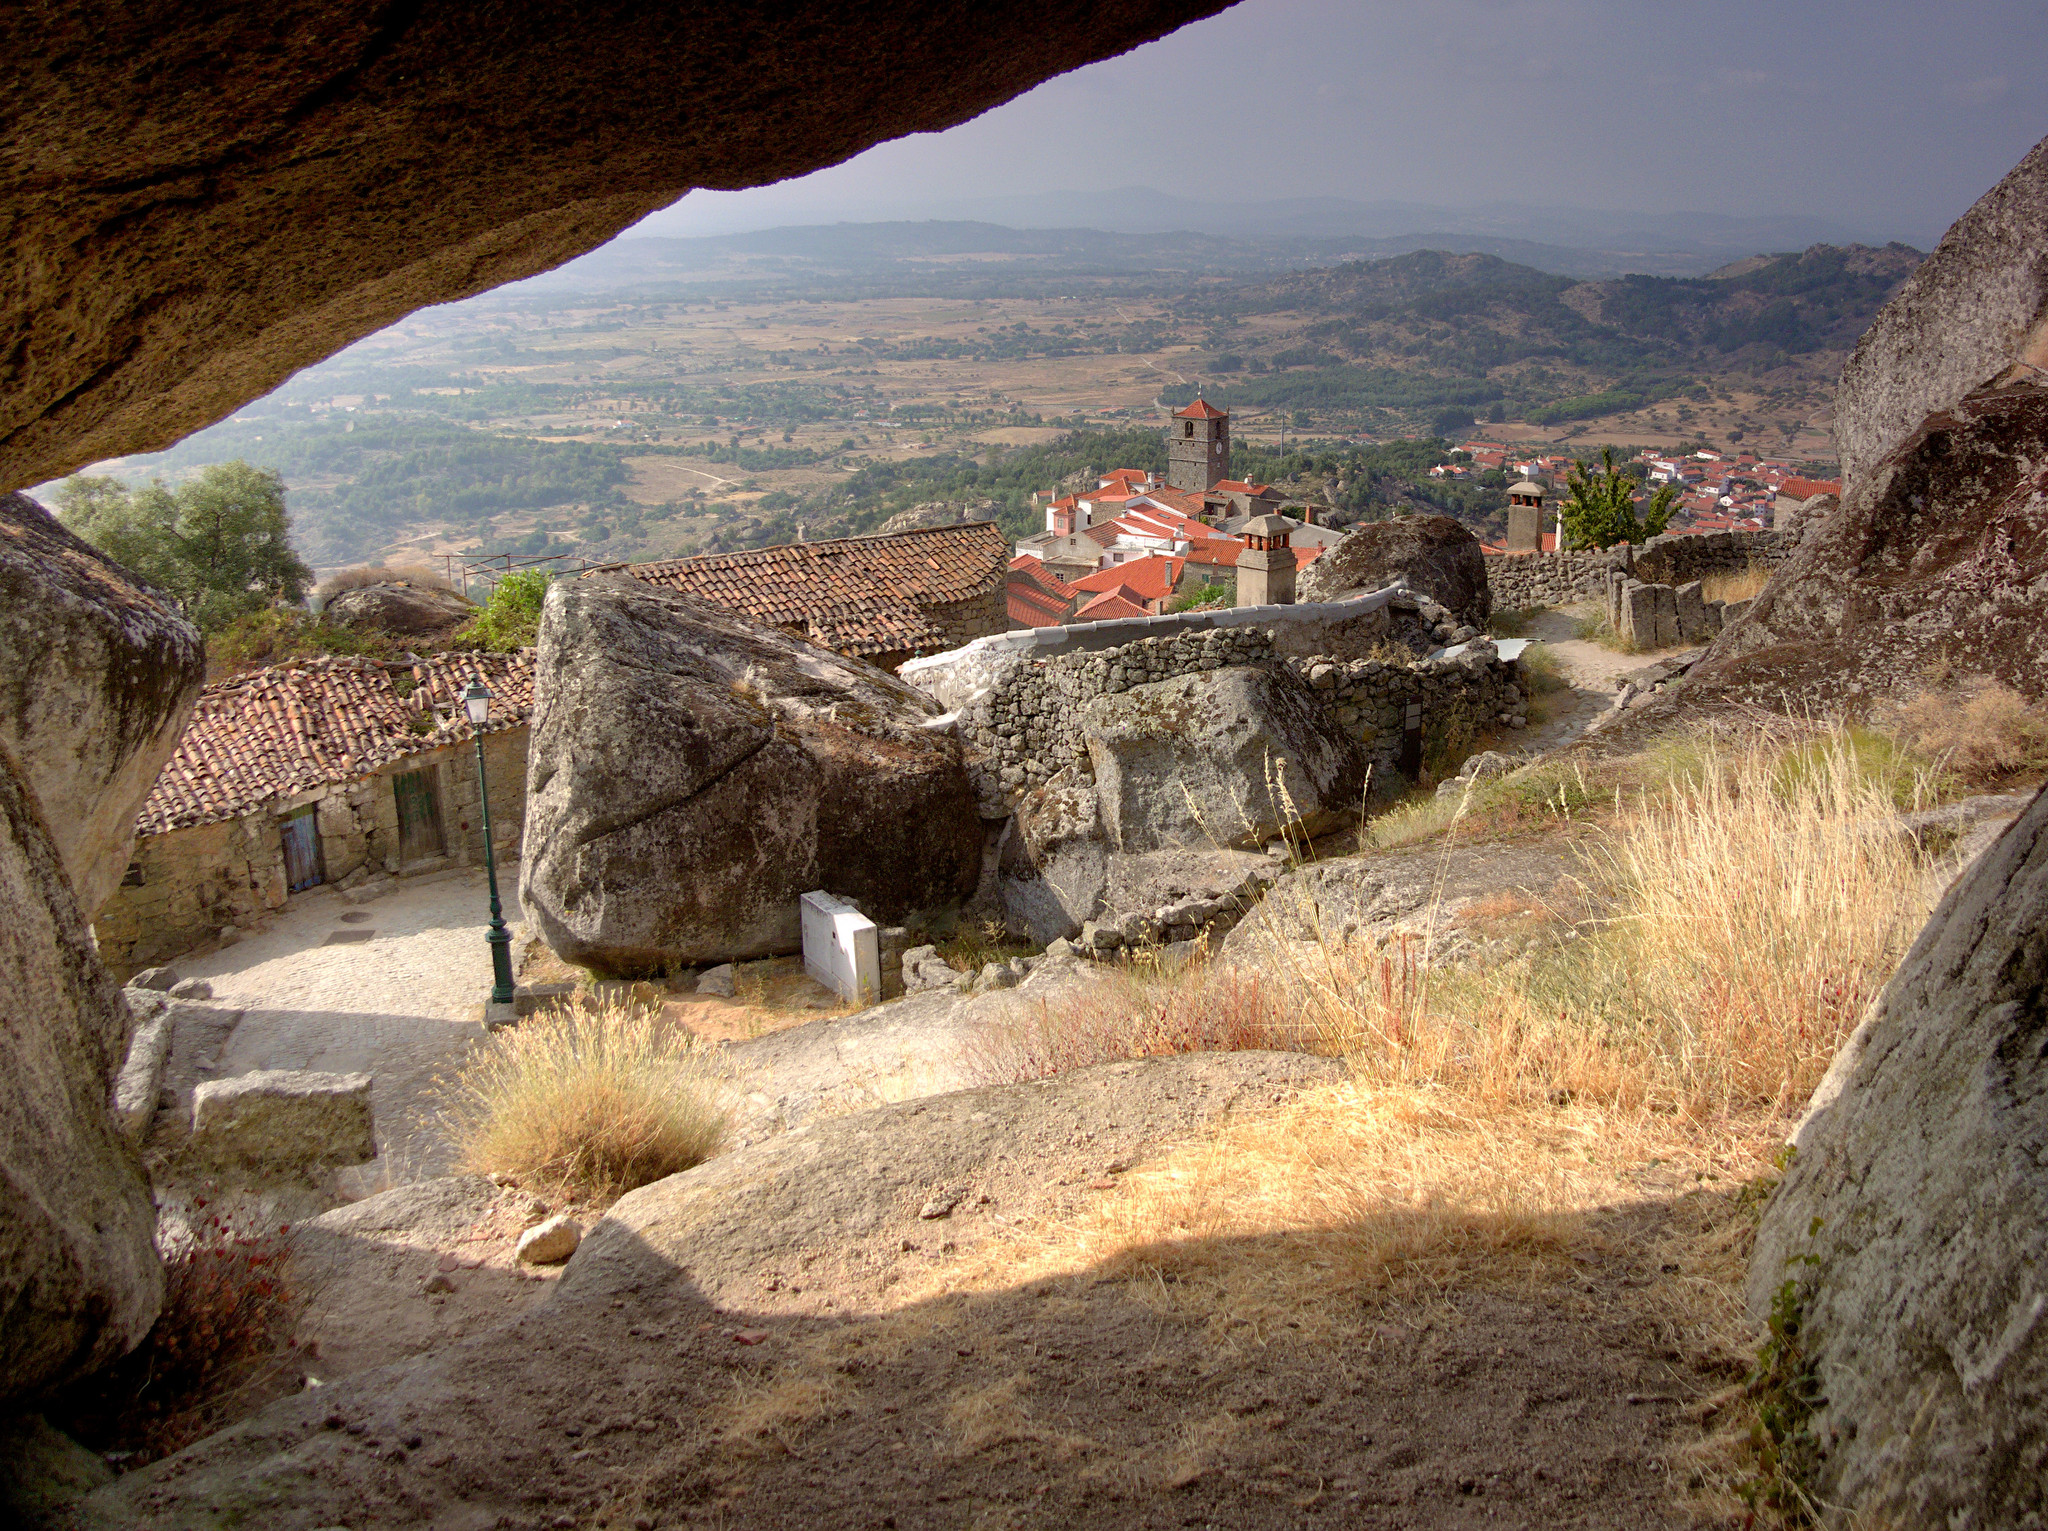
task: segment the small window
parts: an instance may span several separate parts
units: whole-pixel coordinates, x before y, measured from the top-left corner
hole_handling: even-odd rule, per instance
[[[125,887],[139,887],[145,885],[142,871],[139,861],[130,861],[121,883]]]
[[[1192,420],[1184,422],[1184,437],[1188,438],[1192,438],[1194,434],[1194,423]]]

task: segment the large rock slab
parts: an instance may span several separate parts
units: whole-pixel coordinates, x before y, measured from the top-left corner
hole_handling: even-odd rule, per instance
[[[1836,708],[1927,685],[1931,675],[1992,677],[2033,698],[2048,695],[2048,485],[2040,478],[2041,442],[2048,437],[2048,387],[2025,380],[1980,391],[1929,417],[1902,444],[1864,472],[1825,521],[1811,530],[1747,610],[1726,624],[1688,683],[1691,696],[1776,706]]]
[[[1304,683],[1278,667],[1231,667],[1132,688],[1091,701],[1084,716],[1084,732],[1095,775],[1103,832],[1111,846],[1130,853],[1186,845],[1259,848],[1289,825],[1320,833],[1360,806],[1366,765],[1354,742],[1344,736]]]
[[[54,520],[37,502],[19,494],[0,496],[0,742],[36,799],[85,918],[91,919],[125,874],[135,835],[134,820],[186,724],[205,675],[205,657],[199,634],[166,599]]]
[[[891,1284],[1042,1222],[1081,1215],[1094,1176],[1141,1163],[1162,1145],[1202,1134],[1234,1114],[1274,1106],[1345,1074],[1339,1060],[1243,1051],[1109,1064],[1026,1084],[977,1089],[816,1120],[623,1197],[587,1235],[549,1300],[509,1323],[401,1365],[350,1375],[290,1398],[89,1496],[74,1514],[79,1528],[168,1531],[241,1525],[307,1531],[339,1525],[427,1524],[463,1528],[587,1521],[592,1504],[616,1503],[621,1470],[672,1458],[679,1445],[672,1419],[705,1417],[732,1400],[735,1357],[785,1363],[789,1334],[823,1332],[858,1311],[888,1307]],[[824,1524],[864,1523],[881,1502],[909,1525],[933,1503],[916,1484]],[[568,1421],[597,1449],[564,1446]],[[393,1450],[411,1435],[424,1440],[401,1461]]]
[[[1960,218],[1872,323],[1846,364],[1836,391],[1834,428],[1847,494],[1854,495],[1878,465],[1918,432],[1929,415],[1949,410],[1980,388],[2048,368],[2048,140],[2044,140]]]
[[[132,1348],[146,1334],[163,1301],[163,1274],[154,1248],[155,1210],[138,1153],[117,1130],[109,1104],[112,1081],[126,1054],[130,1019],[120,995],[98,960],[58,853],[26,788],[0,751],[0,980],[0,1316],[0,1404],[85,1373]]]
[[[1477,538],[1457,520],[1441,514],[1397,517],[1358,525],[1307,567],[1302,576],[1298,598],[1304,602],[1330,601],[1356,589],[1378,589],[1404,577],[1412,590],[1435,599],[1460,621],[1481,628],[1491,615],[1492,603],[1484,557]]]
[[[452,591],[399,581],[358,587],[332,596],[321,611],[327,621],[378,631],[402,638],[440,639],[477,614],[475,603]]]
[[[1761,1319],[1786,1288],[1803,1313],[1799,1336],[1825,1399],[1810,1424],[1819,1453],[1818,1496],[1872,1525],[1986,1527],[2042,1525],[2048,1514],[2048,1045],[2048,794],[2037,798],[1946,895],[1886,989],[1829,1071],[1797,1134],[1794,1161],[1762,1220],[1748,1281],[1751,1313]]]
[[[84,464],[169,445],[315,361],[411,312],[555,267],[694,188],[761,186],[839,162],[880,141],[960,124],[1062,72],[1123,51],[1222,8],[1225,0],[991,0],[971,13],[929,2],[869,8],[811,2],[767,10],[735,0],[688,7],[618,6],[567,25],[559,7],[533,0],[457,9],[356,0],[299,8],[226,0],[199,13],[87,12],[18,6],[0,14],[0,49],[16,66],[0,117],[0,205],[36,211],[10,230],[9,346],[0,355],[0,489],[46,482]],[[221,70],[229,59],[261,59],[261,68]]]
[[[305,1070],[261,1070],[199,1084],[192,1095],[190,1144],[195,1155],[209,1164],[258,1175],[283,1177],[367,1162],[376,1155],[371,1099],[372,1076],[367,1073],[340,1074]]]
[[[798,899],[819,887],[851,900],[881,925],[967,897],[979,877],[982,836],[972,791],[952,735],[929,727],[937,705],[892,675],[736,615],[618,574],[557,582],[546,600],[538,639],[521,896],[530,921],[557,954],[609,976],[645,976],[675,967],[800,950]]]
[[[1070,766],[1024,796],[998,850],[999,894],[1006,924],[1013,933],[1040,946],[1077,935],[1083,923],[1094,918],[1101,908],[1112,853],[1103,835],[1093,782]]]

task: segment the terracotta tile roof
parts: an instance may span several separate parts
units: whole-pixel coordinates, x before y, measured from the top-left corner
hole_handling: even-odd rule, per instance
[[[1135,599],[1151,601],[1162,600],[1171,594],[1183,571],[1185,559],[1160,555],[1153,555],[1109,567],[1069,583],[1068,588],[1098,594],[1123,589]]]
[[[928,608],[953,604],[999,587],[1010,555],[1009,543],[992,522],[976,522],[877,536],[826,540],[627,566],[622,573],[711,602],[768,625],[797,630],[823,647],[856,656],[945,648],[953,641],[927,614]]]
[[[1192,404],[1174,413],[1176,418],[1208,419],[1215,418],[1227,418],[1226,412],[1217,409],[1198,397]]]
[[[1098,596],[1074,614],[1073,622],[1084,622],[1149,616],[1153,614],[1148,608],[1129,599],[1121,591],[1111,591]]]
[[[1043,560],[1033,555],[1025,554],[1012,560],[1009,566],[1009,583],[1013,586],[1021,580],[1033,584],[1050,593],[1061,596],[1068,587],[1057,579],[1047,568]]]
[[[1788,476],[1780,481],[1777,492],[1785,497],[1805,499],[1821,493],[1840,495],[1842,486],[1839,481],[1792,476]]]
[[[270,803],[317,787],[354,781],[407,756],[474,739],[460,695],[478,677],[493,694],[491,733],[527,723],[533,703],[533,650],[511,654],[445,653],[408,666],[346,656],[278,666],[214,683],[203,691],[190,722],[137,819],[138,833],[153,834],[239,817]],[[413,729],[423,716],[435,725],[424,734]]]
[[[1240,554],[1245,550],[1244,544],[1236,540],[1209,539],[1191,542],[1188,552],[1184,556],[1186,562],[1205,567],[1234,567]]]
[[[1027,575],[1017,574],[1011,577],[1006,586],[1006,608],[1011,623],[1029,627],[1059,626],[1067,621],[1072,599],[1042,585]]]

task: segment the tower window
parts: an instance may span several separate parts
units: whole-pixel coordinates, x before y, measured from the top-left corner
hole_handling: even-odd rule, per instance
[[[1192,438],[1194,431],[1194,424],[1191,420],[1184,422],[1184,437]]]

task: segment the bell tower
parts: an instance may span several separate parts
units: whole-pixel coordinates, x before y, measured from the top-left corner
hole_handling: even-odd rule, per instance
[[[1199,399],[1173,415],[1169,434],[1166,482],[1169,488],[1198,493],[1212,489],[1219,481],[1230,477],[1231,452],[1228,414]]]

